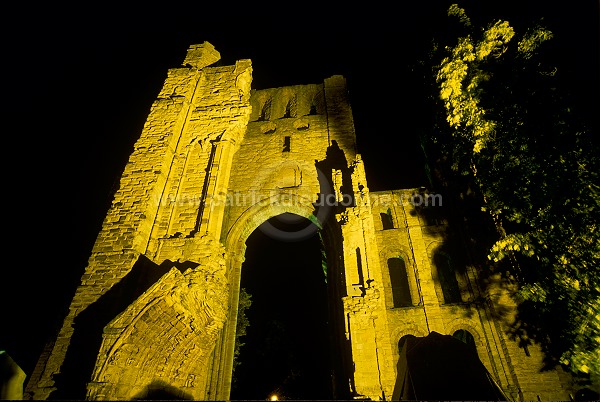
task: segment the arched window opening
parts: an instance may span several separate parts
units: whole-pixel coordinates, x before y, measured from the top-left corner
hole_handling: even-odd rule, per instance
[[[323,106],[321,98],[323,94],[321,93],[315,93],[311,98],[310,102],[309,115],[318,115],[321,110],[322,112]]]
[[[445,304],[459,303],[462,302],[459,285],[456,277],[456,273],[452,265],[451,259],[447,254],[440,252],[435,255],[434,262],[437,269],[437,272],[444,299]]]
[[[453,337],[461,341],[469,346],[476,354],[477,352],[474,336],[468,331],[463,329],[458,329],[460,330],[455,331],[453,335]]]
[[[392,211],[389,207],[385,213],[380,213],[380,215],[382,222],[383,230],[392,229],[394,228],[392,215]]]
[[[412,306],[412,301],[410,291],[407,271],[405,261],[400,257],[396,257],[392,258],[389,258],[387,262],[391,282],[393,303],[394,308],[399,307],[405,307]]]
[[[288,102],[287,103],[283,118],[287,118],[296,117],[297,113],[297,105],[296,98],[295,96],[291,98],[290,98]]]
[[[398,343],[398,350],[400,355],[402,355],[403,351],[404,348],[408,339],[414,339],[417,337],[411,334],[408,334],[401,337]]]
[[[264,103],[259,116],[258,121],[266,121],[270,120],[271,112],[272,98],[268,98]]]

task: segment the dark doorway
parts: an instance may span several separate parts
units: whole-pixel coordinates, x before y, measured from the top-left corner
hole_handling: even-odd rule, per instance
[[[242,266],[241,286],[250,297],[251,302],[245,313],[248,324],[236,361],[231,392],[231,400],[253,399],[264,400],[276,394],[279,399],[333,399],[330,343],[331,331],[329,327],[326,274],[324,270],[322,247],[318,231],[311,236],[298,241],[280,241],[274,236],[268,236],[274,232],[259,228],[247,240],[246,259]],[[266,224],[287,232],[300,231],[313,223],[306,219],[284,219],[280,217],[271,218]]]

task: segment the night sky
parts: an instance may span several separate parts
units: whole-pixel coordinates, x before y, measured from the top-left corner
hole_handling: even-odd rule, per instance
[[[29,374],[44,342],[65,313],[111,201],[110,197],[169,68],[181,66],[188,45],[209,41],[221,54],[222,64],[233,64],[237,59],[250,58],[253,64],[253,87],[257,89],[320,82],[336,73],[346,76],[356,125],[358,151],[363,155],[370,191],[426,185],[417,134],[432,124],[424,107],[423,83],[415,66],[427,50],[450,1],[417,3],[399,2],[379,5],[371,2],[344,3],[323,5],[317,2],[248,2],[244,8],[190,3],[174,11],[174,3],[127,5],[87,2],[58,5],[51,2],[6,6],[3,13],[3,82],[3,105],[5,238],[10,239],[5,251],[2,285],[3,321],[0,343]],[[598,1],[556,2],[522,0],[517,2],[460,2],[476,25],[504,18],[518,30],[543,17],[545,25],[555,33],[553,49],[565,87],[573,100],[575,111],[598,133],[599,61]]]

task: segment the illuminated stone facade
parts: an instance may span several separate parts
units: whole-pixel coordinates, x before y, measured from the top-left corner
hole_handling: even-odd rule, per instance
[[[337,319],[333,324],[340,361],[337,382],[353,398],[392,399],[396,384],[399,340],[406,335],[424,336],[433,331],[448,335],[464,329],[472,335],[479,357],[507,396],[515,400],[567,400],[570,393],[558,371],[540,372],[542,355],[533,345],[526,351],[508,337],[506,329],[514,310],[505,286],[488,286],[482,295],[476,271],[468,265],[452,271],[453,279],[440,265],[452,262],[451,251],[444,249],[448,236],[444,219],[428,219],[411,199],[419,191],[412,189],[369,192],[361,155],[356,152],[354,125],[344,77],[332,76],[322,83],[252,91],[252,68],[250,60],[240,60],[230,66],[212,66],[221,56],[209,43],[191,46],[181,67],[170,70],[131,155],[60,332],[40,358],[26,388],[25,398],[128,399],[148,397],[157,390],[175,396],[209,400],[229,399],[241,270],[248,236],[262,223],[287,211],[310,219],[320,230],[326,252],[330,292]]]

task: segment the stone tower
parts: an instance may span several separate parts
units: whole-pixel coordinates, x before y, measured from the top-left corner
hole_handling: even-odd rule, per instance
[[[513,311],[504,286],[490,286],[485,294],[478,286],[478,275],[472,267],[452,259],[444,219],[428,219],[420,207],[442,201],[416,189],[370,192],[361,156],[356,149],[354,125],[344,77],[332,76],[321,83],[260,90],[251,89],[252,61],[240,60],[229,66],[212,66],[221,57],[210,43],[190,46],[181,67],[170,69],[126,166],[61,330],[42,354],[26,385],[26,399],[142,399],[156,389],[166,390],[175,396],[206,400],[229,399],[242,265],[248,236],[265,221],[285,213],[296,214],[313,222],[306,230],[320,230],[327,258],[328,291],[335,318],[332,327],[339,360],[336,385],[350,397],[373,400],[398,398],[398,361],[406,335],[421,337],[433,332],[460,336],[472,345],[496,384],[512,400],[568,399],[568,393],[557,371],[540,372],[543,354],[532,345],[525,351],[505,333],[511,314],[498,318],[497,310]],[[271,228],[271,235],[282,237],[304,236]]]

